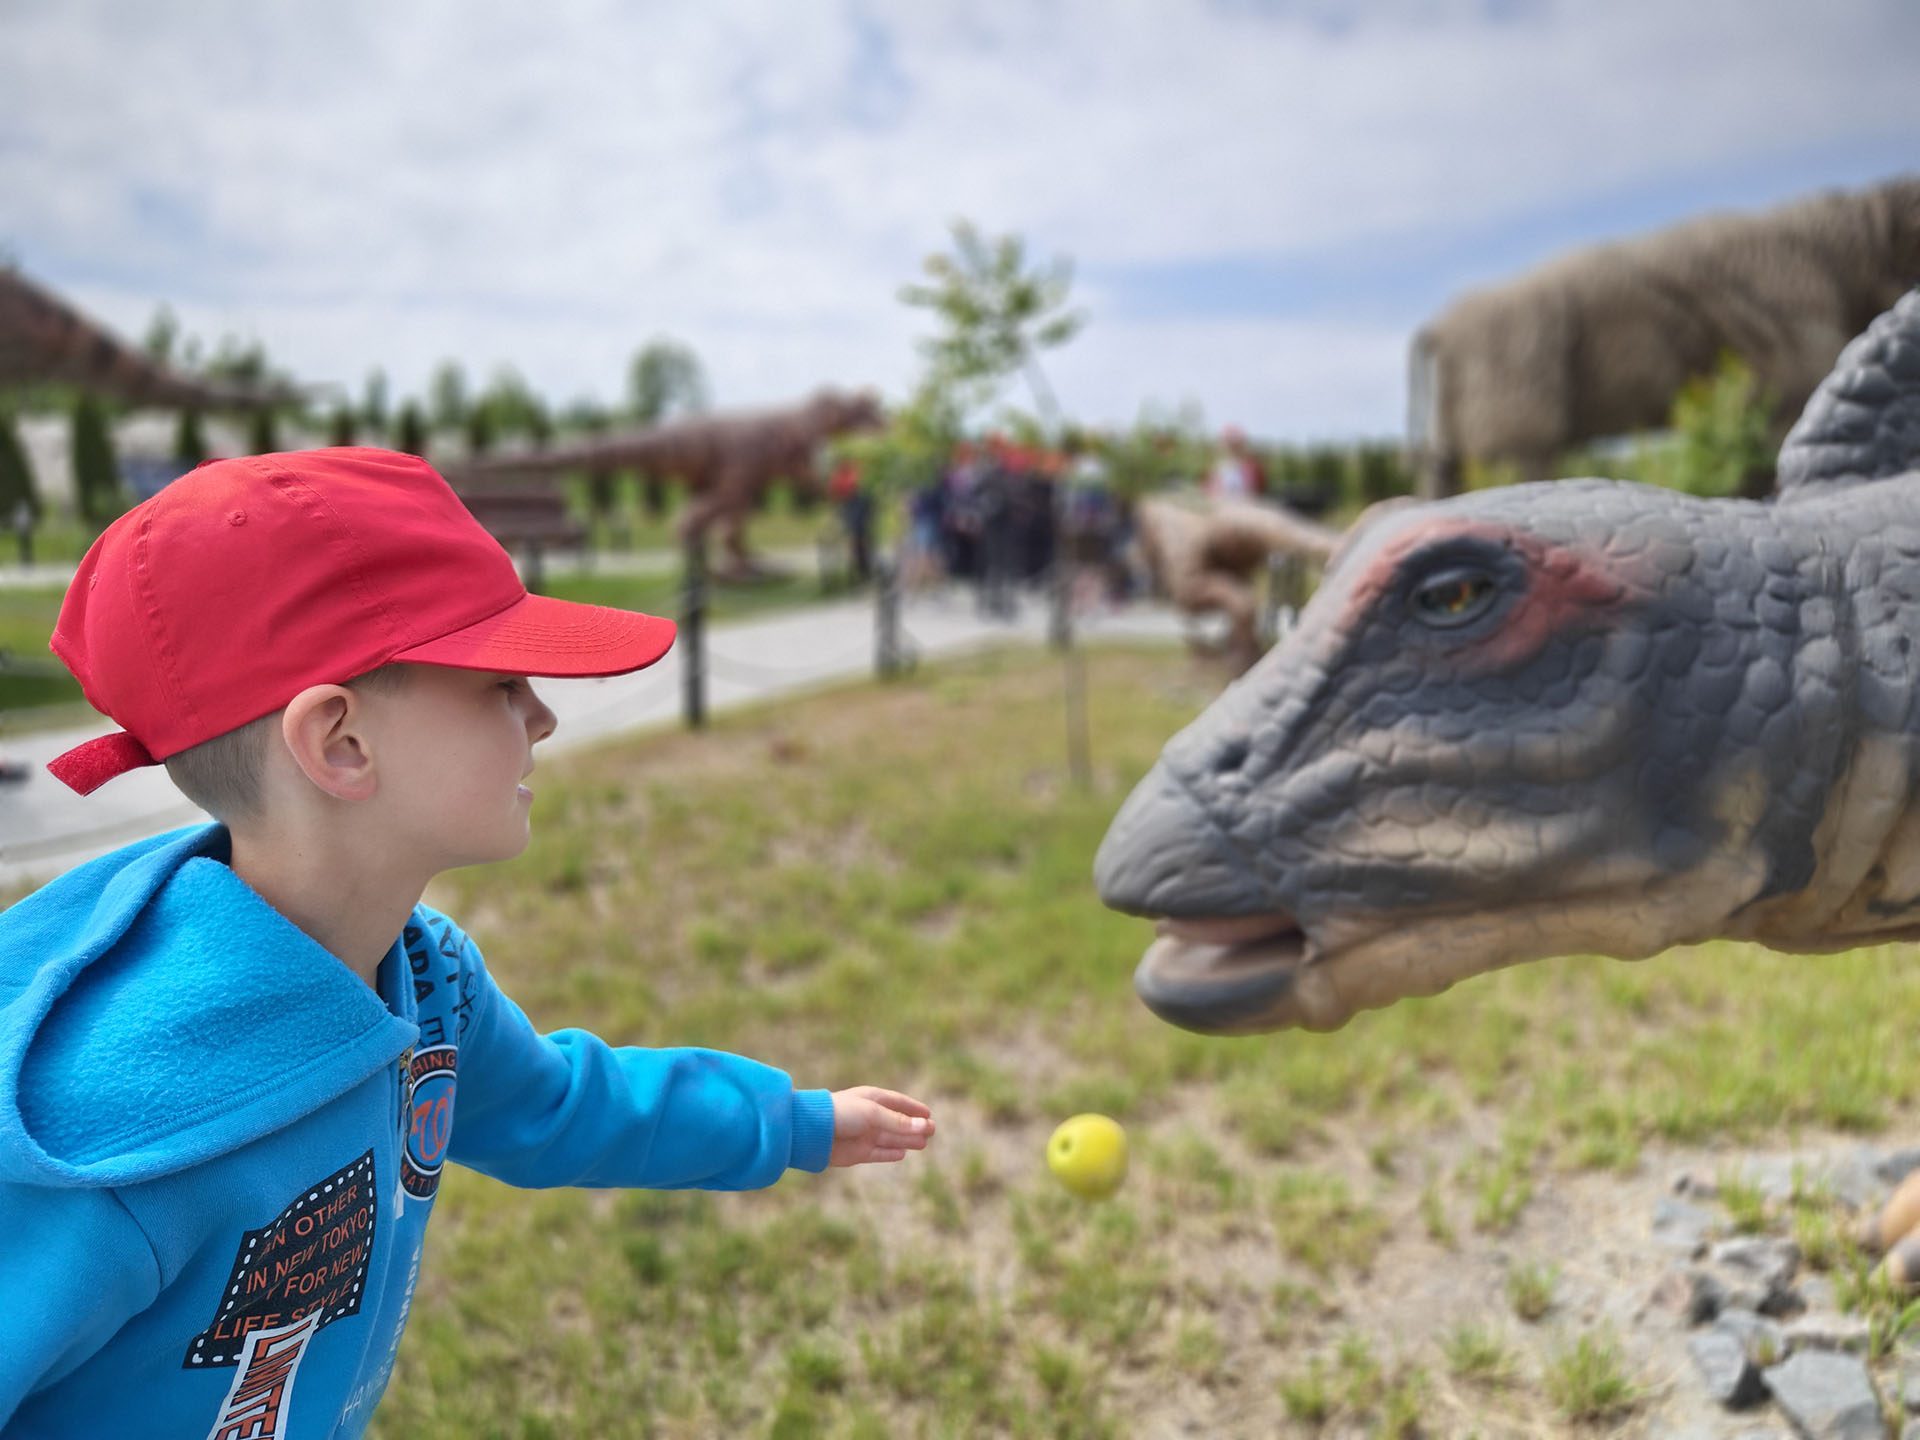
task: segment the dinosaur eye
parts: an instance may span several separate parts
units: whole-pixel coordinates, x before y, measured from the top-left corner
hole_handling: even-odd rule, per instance
[[[1483,614],[1494,601],[1496,586],[1493,577],[1483,570],[1471,567],[1453,567],[1427,576],[1416,584],[1410,598],[1410,607],[1414,615],[1427,624],[1439,627],[1451,627],[1465,624]]]

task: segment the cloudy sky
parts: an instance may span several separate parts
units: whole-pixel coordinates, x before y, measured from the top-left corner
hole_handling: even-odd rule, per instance
[[[627,358],[649,336],[677,336],[702,354],[720,404],[784,401],[826,381],[907,390],[923,320],[896,297],[957,216],[1023,236],[1036,257],[1071,256],[1089,326],[1048,364],[1069,412],[1126,422],[1146,404],[1198,403],[1209,420],[1294,439],[1398,432],[1409,333],[1459,289],[1509,274],[1570,245],[1632,233],[1708,208],[1749,208],[1920,167],[1920,7],[1907,0],[1462,0],[1159,0],[926,0],[897,4],[789,0],[564,0],[542,7],[491,0],[339,0],[301,7],[248,0],[0,0],[0,253],[134,337],[164,300],[200,335],[256,338],[302,379],[358,385],[377,364],[406,392],[449,356],[477,377],[510,363],[552,400],[619,397]]]

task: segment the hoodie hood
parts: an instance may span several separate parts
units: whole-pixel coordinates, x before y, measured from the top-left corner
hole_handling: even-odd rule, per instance
[[[398,1016],[342,962],[271,907],[228,867],[229,838],[220,825],[202,825],[129,846],[70,872],[13,906],[0,933],[0,1180],[64,1187],[115,1186],[146,1181],[215,1158],[313,1112],[399,1057],[417,1040],[417,1027]]]

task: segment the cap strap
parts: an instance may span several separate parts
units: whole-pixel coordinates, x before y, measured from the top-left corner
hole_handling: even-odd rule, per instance
[[[124,730],[90,740],[65,752],[47,763],[47,770],[79,794],[87,795],[110,779],[129,770],[159,763],[139,740]]]

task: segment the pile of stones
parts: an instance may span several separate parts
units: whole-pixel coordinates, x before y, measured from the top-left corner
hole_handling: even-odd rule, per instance
[[[1653,1243],[1676,1258],[1650,1296],[1649,1311],[1667,1316],[1683,1328],[1699,1384],[1715,1402],[1756,1422],[1741,1440],[1784,1435],[1768,1423],[1777,1419],[1808,1440],[1920,1440],[1920,1353],[1902,1351],[1882,1380],[1894,1393],[1883,1398],[1868,1364],[1872,1337],[1867,1319],[1839,1312],[1829,1280],[1803,1271],[1800,1247],[1792,1239],[1770,1234],[1719,1238],[1728,1228],[1715,1180],[1688,1171],[1675,1177],[1672,1195],[1657,1202],[1651,1225]],[[1868,1213],[1904,1175],[1920,1166],[1920,1149],[1881,1155],[1863,1148],[1809,1170],[1805,1162],[1782,1158],[1743,1162],[1740,1176],[1774,1206],[1784,1206],[1798,1188],[1814,1185],[1857,1212]],[[1896,1414],[1900,1425],[1890,1430],[1888,1416]]]

